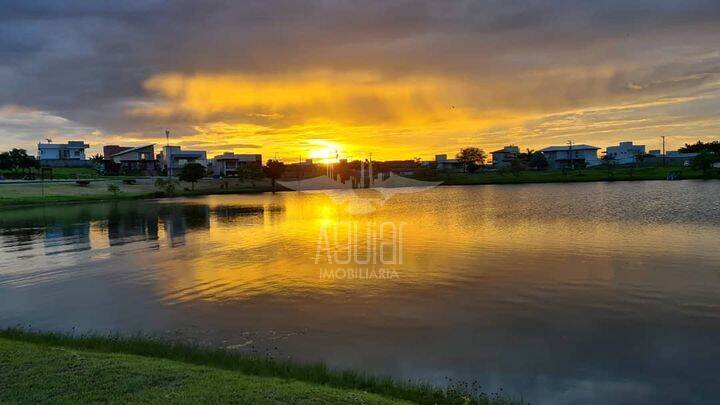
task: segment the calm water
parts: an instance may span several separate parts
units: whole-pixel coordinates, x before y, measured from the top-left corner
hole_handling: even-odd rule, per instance
[[[447,378],[479,381],[487,392],[500,390],[544,403],[611,402],[717,402],[720,388],[720,182],[683,181],[549,185],[444,187],[383,200],[374,194],[353,201],[316,194],[287,193],[67,206],[0,211],[0,326],[25,325],[45,330],[138,331],[304,361],[326,361],[329,365],[445,384]],[[385,263],[374,263],[366,255],[383,247]],[[351,209],[360,201],[364,209]]]

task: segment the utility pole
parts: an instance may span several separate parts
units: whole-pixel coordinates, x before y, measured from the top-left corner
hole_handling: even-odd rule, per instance
[[[663,167],[667,166],[666,165],[666,147],[665,136],[662,136],[662,149],[663,163]]]
[[[172,180],[172,163],[170,157],[170,143],[169,141],[170,131],[168,130],[165,131],[166,137],[166,142],[165,159],[167,164],[168,170],[168,180]]]
[[[571,170],[574,170],[574,161],[572,153],[573,141],[571,140],[568,141],[569,147],[569,155],[571,167]]]

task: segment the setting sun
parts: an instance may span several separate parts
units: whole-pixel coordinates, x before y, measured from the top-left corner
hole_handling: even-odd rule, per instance
[[[309,151],[308,157],[317,163],[336,163],[341,158],[343,158],[343,150],[341,146],[335,143],[322,140],[310,140],[309,143],[317,148]]]

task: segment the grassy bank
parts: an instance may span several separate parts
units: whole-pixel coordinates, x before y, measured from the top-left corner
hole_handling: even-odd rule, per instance
[[[14,329],[0,330],[0,402],[159,402],[163,401],[182,402],[298,403],[457,403],[498,404],[517,403],[463,389],[440,390],[429,386],[397,382],[391,379],[373,377],[358,373],[333,371],[322,365],[306,365],[266,358],[251,358],[227,351],[188,346],[138,338],[84,336],[80,337],[48,333],[35,333]]]
[[[156,198],[165,196],[155,185],[155,180],[147,178],[136,179],[136,184],[124,184],[121,179],[113,178],[105,178],[91,181],[88,185],[82,187],[73,182],[56,182],[41,184],[36,182],[30,183],[0,183],[0,208],[63,203],[73,203],[150,198]],[[191,190],[192,184],[180,182],[173,196],[189,196],[215,194],[264,192],[272,190],[268,181],[261,181],[252,183],[229,180],[224,181],[211,179],[203,179],[195,185],[195,190]],[[118,192],[116,196],[107,189],[110,184],[118,186]]]
[[[704,179],[702,172],[682,167],[644,167],[640,168],[624,167],[617,167],[610,171],[605,168],[599,167],[582,170],[570,170],[564,173],[558,170],[532,171],[523,171],[515,173],[495,171],[491,172],[477,172],[472,174],[458,173],[453,173],[426,178],[444,181],[444,185],[506,184],[539,183],[578,182],[607,181],[630,181],[653,180],[666,180],[669,172],[679,172],[682,179]],[[710,174],[709,178],[719,178],[717,171]]]

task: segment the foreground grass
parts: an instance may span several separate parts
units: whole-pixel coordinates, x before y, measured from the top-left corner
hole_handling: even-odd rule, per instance
[[[504,404],[513,402],[457,388],[444,391],[429,386],[397,382],[391,379],[372,377],[361,373],[332,371],[323,365],[305,365],[266,358],[251,358],[223,350],[216,350],[138,338],[85,336],[77,337],[48,333],[39,334],[16,329],[0,330],[0,402],[159,402],[164,401],[185,402],[296,403],[423,403]]]

